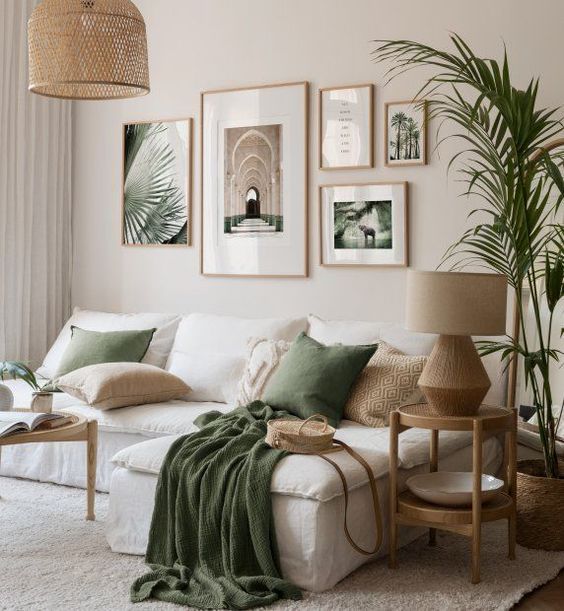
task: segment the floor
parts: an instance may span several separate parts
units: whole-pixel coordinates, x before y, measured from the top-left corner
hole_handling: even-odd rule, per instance
[[[515,611],[562,611],[564,608],[564,571],[562,571],[559,576],[547,584],[538,588],[526,596],[514,607]]]
[[[113,553],[109,550],[104,533],[109,495],[98,494],[96,500],[97,521],[85,522],[85,490],[1,477],[0,485],[0,611],[56,611],[63,609],[86,611],[173,611],[172,606],[158,602],[129,604],[129,589],[134,580],[146,571],[142,558]],[[516,561],[507,561],[505,551],[507,532],[503,524],[486,524],[484,528],[482,563],[484,581],[477,585],[470,584],[468,542],[462,537],[439,533],[436,547],[430,548],[425,537],[400,550],[399,570],[390,571],[384,558],[358,569],[329,592],[305,593],[302,602],[282,601],[269,609],[280,611],[338,611],[390,609],[409,611],[481,611],[497,609],[509,610],[522,595],[555,575],[559,566],[564,568],[564,553],[550,553],[519,548]],[[528,597],[518,609],[556,610],[561,606],[563,588],[548,585]],[[63,574],[71,587],[53,588]],[[100,582],[108,585],[100,589]],[[445,589],[445,578],[450,585]]]

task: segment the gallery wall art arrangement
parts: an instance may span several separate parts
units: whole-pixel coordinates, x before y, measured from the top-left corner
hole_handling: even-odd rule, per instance
[[[200,273],[207,276],[274,277],[308,277],[308,190],[309,86],[306,81],[249,87],[212,90],[201,93],[200,141],[201,209]],[[123,188],[122,241],[123,245],[191,245],[192,119],[185,120],[126,123],[123,128]],[[403,267],[408,265],[408,182],[319,184],[319,264],[323,266],[362,266]],[[318,158],[321,171],[375,168],[375,89],[373,83],[320,88],[318,92]],[[385,103],[383,138],[385,167],[426,165],[427,117],[425,100]]]

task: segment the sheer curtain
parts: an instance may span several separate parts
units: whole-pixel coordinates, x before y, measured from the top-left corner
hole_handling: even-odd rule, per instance
[[[37,96],[27,91],[27,20],[38,0],[0,0],[0,359],[23,359],[35,366],[39,363],[68,315],[70,307],[71,225],[71,103]]]

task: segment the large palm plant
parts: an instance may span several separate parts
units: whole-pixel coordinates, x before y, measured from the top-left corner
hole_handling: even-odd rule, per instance
[[[151,244],[186,243],[186,210],[183,191],[175,184],[175,160],[174,151],[162,134],[168,128],[163,123],[129,124],[125,128],[124,191],[124,239],[127,244]]]
[[[387,73],[390,79],[403,72],[419,66],[430,67],[436,73],[426,81],[413,98],[427,98],[430,118],[439,118],[439,144],[446,138],[454,137],[462,140],[465,147],[450,160],[449,169],[455,160],[466,188],[464,193],[477,203],[469,215],[476,215],[481,221],[469,230],[447,251],[445,258],[455,269],[470,264],[483,266],[505,275],[514,292],[520,325],[520,333],[501,342],[488,342],[481,345],[482,354],[500,352],[503,359],[523,357],[526,381],[531,387],[538,419],[540,439],[543,447],[546,477],[559,477],[556,443],[557,419],[554,415],[550,375],[552,362],[558,361],[560,353],[550,345],[555,306],[564,295],[564,228],[562,218],[564,152],[563,125],[556,109],[538,108],[538,79],[531,79],[524,91],[512,86],[507,53],[502,62],[477,57],[466,43],[457,35],[451,35],[454,52],[443,51],[412,41],[376,41],[375,61],[393,62]],[[529,289],[539,346],[536,350],[525,324],[523,288]],[[544,302],[549,312],[548,325],[542,325],[541,310]],[[453,133],[441,134],[442,126],[454,126]]]

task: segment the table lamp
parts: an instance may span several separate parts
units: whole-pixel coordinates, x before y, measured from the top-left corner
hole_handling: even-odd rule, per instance
[[[507,282],[505,276],[496,274],[425,271],[408,270],[406,326],[408,330],[427,333],[437,333],[439,336],[419,380],[419,385],[429,405],[438,415],[469,416],[476,414],[491,384],[490,380],[470,335],[504,335],[506,331],[506,316]]]

